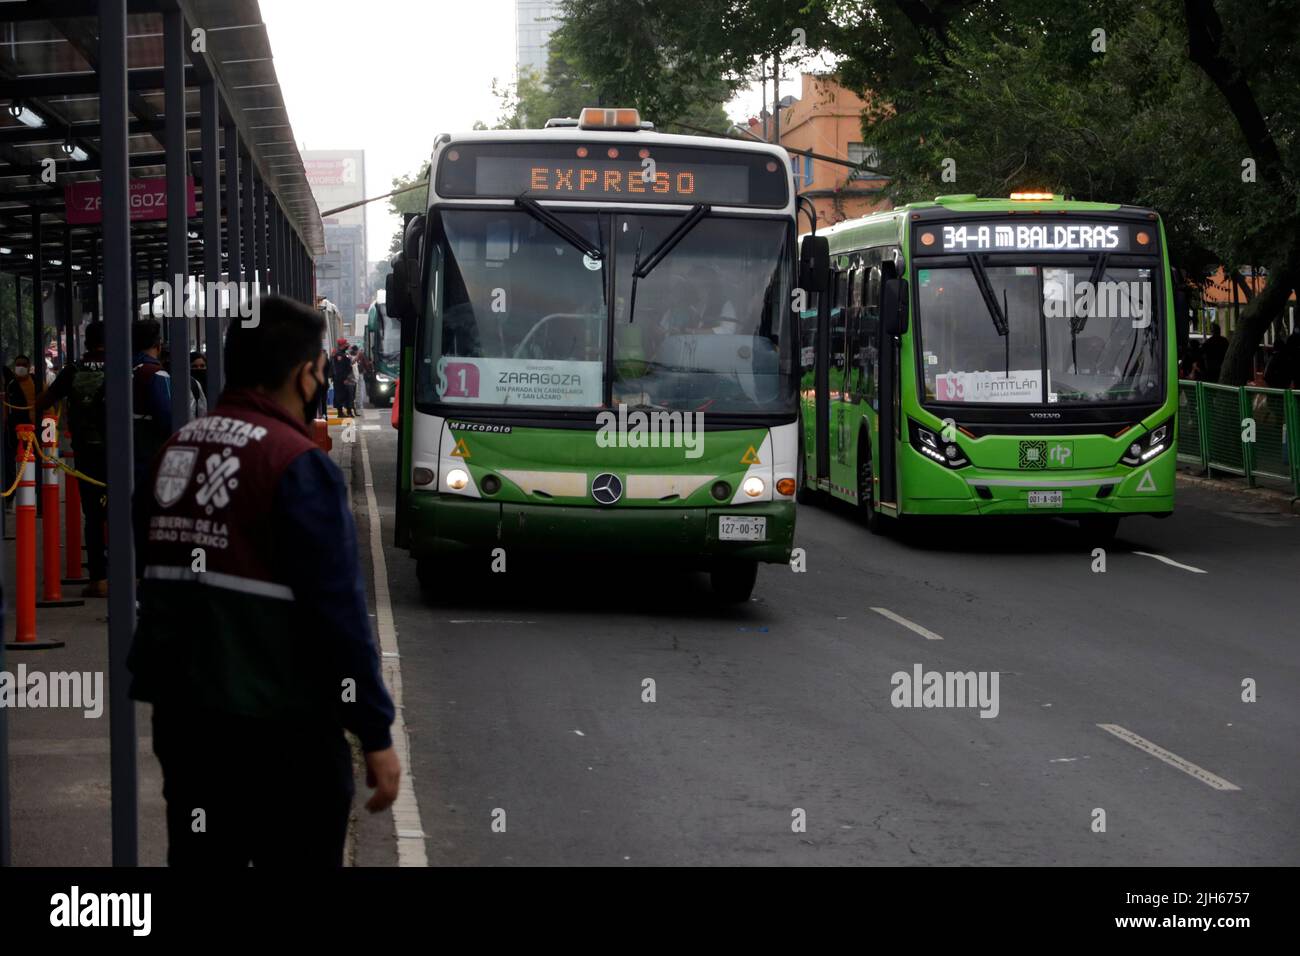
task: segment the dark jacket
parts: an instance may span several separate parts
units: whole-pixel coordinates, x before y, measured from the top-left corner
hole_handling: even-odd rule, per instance
[[[132,697],[156,703],[163,711],[240,716],[266,722],[267,727],[346,728],[356,733],[366,751],[388,748],[394,710],[381,676],[357,558],[356,534],[341,472],[311,440],[304,424],[277,404],[253,391],[229,389],[209,416],[188,423],[165,444],[140,500],[148,512],[139,547],[145,556],[138,627],[128,663],[133,674]]]

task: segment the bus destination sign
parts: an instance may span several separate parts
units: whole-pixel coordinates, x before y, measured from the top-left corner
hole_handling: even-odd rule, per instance
[[[1084,252],[1104,251],[1115,253],[1155,251],[1148,232],[1139,238],[1139,249],[1132,246],[1132,227],[1125,224],[1089,222],[1057,222],[1011,223],[1000,221],[987,223],[969,222],[942,225],[941,230],[941,249],[943,253],[992,252]],[[921,249],[925,251],[926,242],[923,234]],[[922,231],[932,231],[934,227],[925,226]]]
[[[646,147],[635,144],[613,145],[603,142],[585,145],[576,143],[470,143],[449,145],[440,161],[436,187],[439,198],[514,198],[523,195],[537,200],[554,199],[607,202],[697,204],[780,207],[788,201],[786,165],[765,153],[694,148]]]

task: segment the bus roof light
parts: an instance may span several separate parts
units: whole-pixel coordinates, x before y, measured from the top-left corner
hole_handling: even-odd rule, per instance
[[[1051,192],[1030,192],[1014,192],[1010,194],[1010,200],[1027,201],[1048,201],[1059,198]]]
[[[578,128],[588,130],[636,131],[642,128],[639,112],[631,108],[618,108],[612,109],[590,107],[582,109],[578,122]]]

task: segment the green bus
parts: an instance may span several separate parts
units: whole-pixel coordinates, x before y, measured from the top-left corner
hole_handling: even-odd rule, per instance
[[[363,351],[369,361],[369,368],[365,375],[366,396],[372,404],[391,406],[395,387],[400,371],[401,323],[396,318],[388,315],[384,300],[385,294],[381,291],[369,307],[363,344]]]
[[[913,515],[1060,515],[1078,519],[1089,538],[1110,540],[1124,514],[1170,515],[1174,501],[1177,391],[1173,297],[1163,225],[1155,211],[1125,205],[1071,201],[1046,193],[1019,193],[1006,200],[955,194],[838,224],[820,233],[829,243],[831,287],[800,315],[801,407],[800,501],[825,494],[855,504],[870,528],[878,532]]]
[[[386,312],[402,320],[397,541],[414,557],[422,586],[432,586],[447,562],[475,561],[504,552],[646,556],[667,566],[706,570],[722,600],[748,600],[760,562],[787,563],[794,533],[799,370],[792,296],[796,280],[796,221],[789,159],[784,150],[766,143],[659,134],[632,110],[586,109],[578,120],[551,120],[543,130],[483,131],[437,137],[431,160],[427,211],[409,221],[387,285]]]

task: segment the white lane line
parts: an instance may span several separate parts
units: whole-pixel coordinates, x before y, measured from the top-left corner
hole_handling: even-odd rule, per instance
[[[401,763],[402,773],[398,795],[392,807],[397,845],[399,866],[428,867],[428,861],[413,779],[409,742],[404,722],[401,669],[394,618],[390,598],[383,547],[379,510],[374,488],[366,439],[363,433],[360,442],[364,474],[374,579],[377,626],[380,644],[382,672],[395,706],[395,719],[391,729],[393,743]]]
[[[1271,528],[1286,527],[1290,524],[1286,516],[1275,516],[1263,514],[1227,512],[1220,512],[1222,516],[1245,523]]]
[[[497,619],[451,619],[446,622],[450,624],[484,624],[507,625],[529,625],[536,624],[536,621]]]
[[[1217,790],[1236,791],[1241,789],[1225,779],[1198,766],[1119,725],[1113,724],[1097,724],[1097,726],[1120,739],[1174,767]]]
[[[1134,550],[1132,554],[1149,557],[1168,565],[1194,573],[1201,574],[1209,573],[1202,569],[1175,561],[1163,555]]]
[[[871,607],[871,610],[919,634],[929,640],[943,640],[941,636],[883,607]]]

